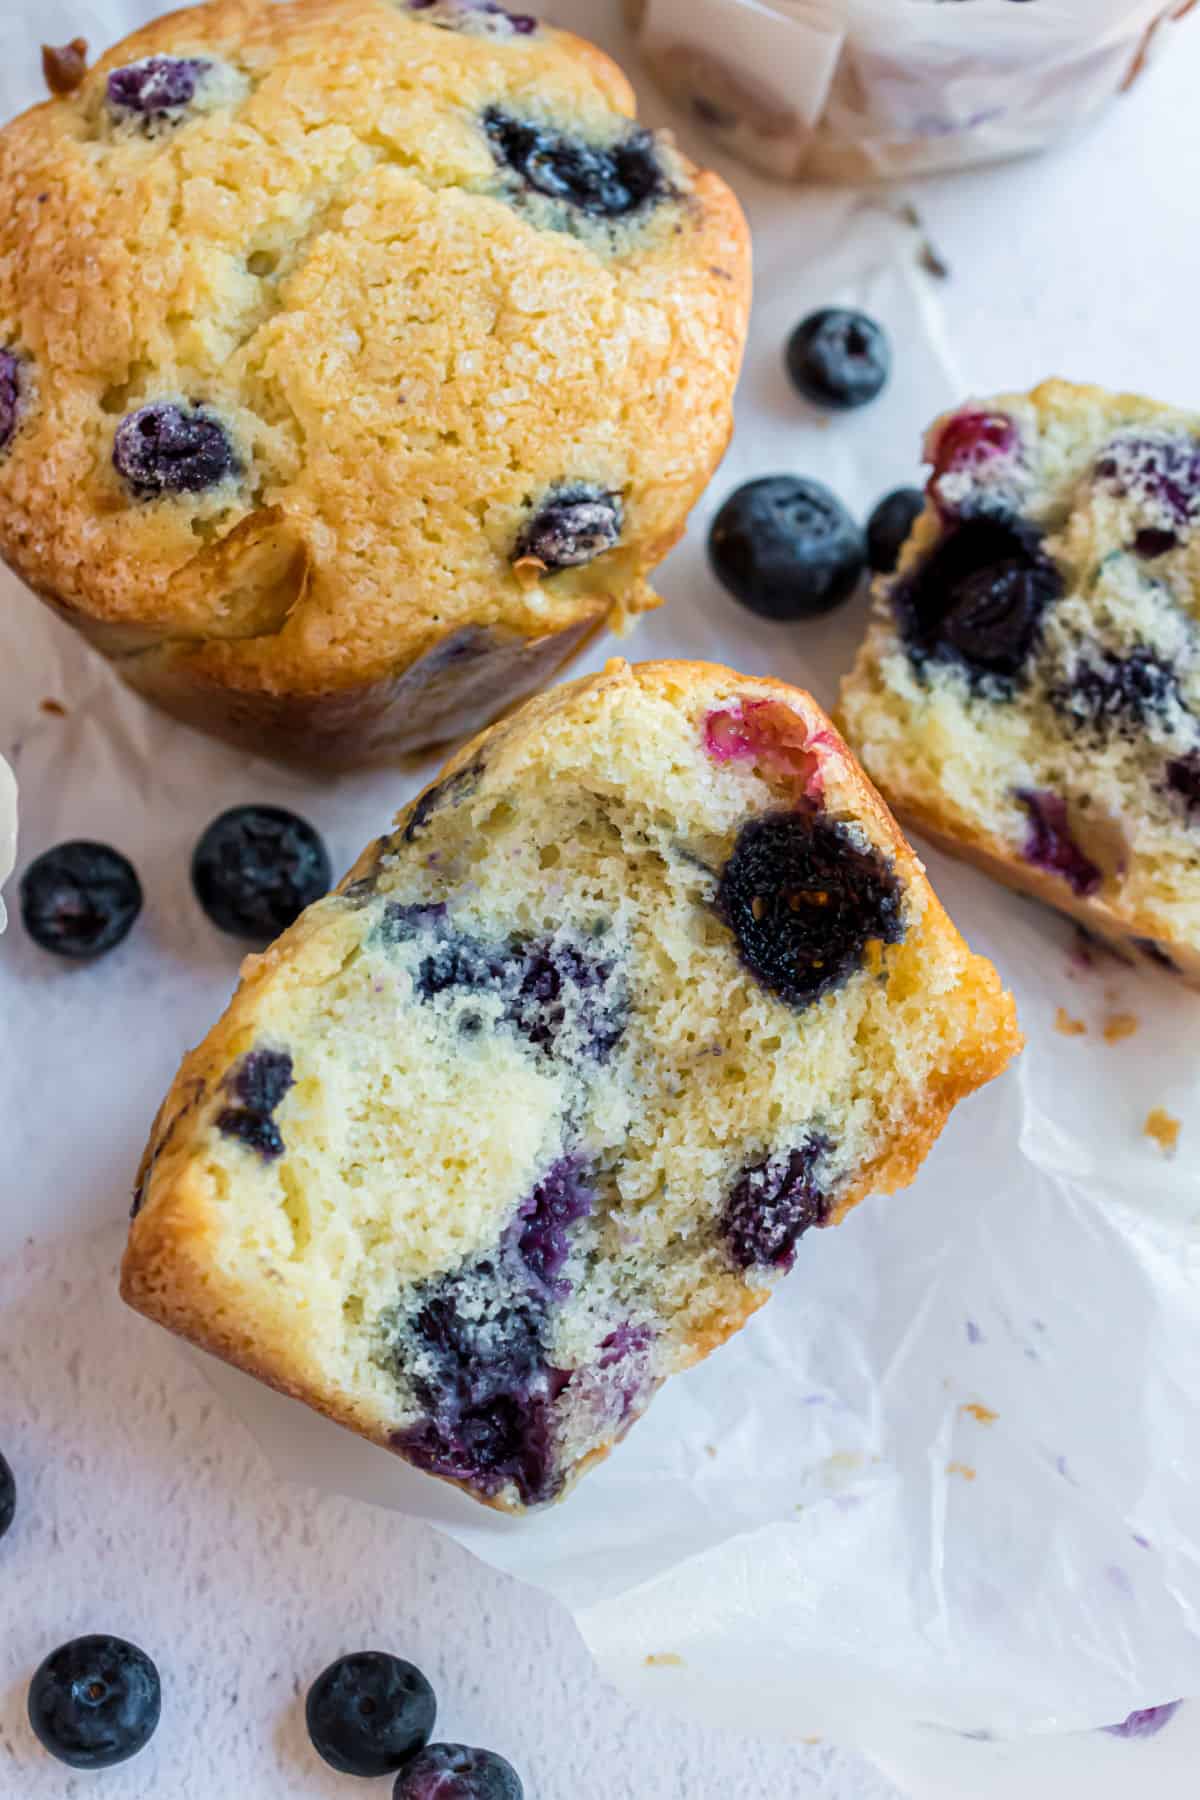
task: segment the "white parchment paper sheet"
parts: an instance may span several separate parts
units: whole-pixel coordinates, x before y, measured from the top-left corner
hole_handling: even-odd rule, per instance
[[[1200,1002],[1162,979],[1079,961],[1066,925],[932,855],[934,883],[974,944],[995,957],[1016,990],[1030,1045],[1018,1067],[960,1110],[909,1193],[863,1205],[839,1230],[809,1235],[793,1277],[736,1341],[662,1393],[648,1417],[562,1509],[528,1524],[501,1520],[232,1372],[214,1374],[290,1474],[428,1518],[488,1561],[560,1596],[611,1679],[646,1702],[752,1730],[884,1746],[941,1734],[1087,1731],[1145,1705],[1200,1691],[1200,1520],[1193,1463],[1200,1440]],[[223,806],[254,798],[292,805],[314,818],[343,867],[427,773],[414,767],[310,784],[176,726],[124,692],[104,665],[6,577],[0,590],[0,743],[22,785],[21,864],[66,835],[105,837],[133,857],[147,892],[146,912],[126,946],[90,968],[63,967],[35,950],[17,923],[0,946],[0,1109],[7,1140],[0,1248],[119,1217],[150,1118],[180,1054],[213,1021],[234,981],[238,951],[202,918],[188,890],[187,863],[197,832]],[[736,173],[756,233],[758,294],[732,452],[660,582],[669,602],[626,647],[638,656],[708,656],[806,683],[828,702],[864,623],[862,602],[809,626],[773,627],[736,609],[705,571],[703,540],[715,505],[741,479],[784,468],[818,474],[862,511],[887,487],[915,478],[920,426],[970,385],[952,366],[912,232],[878,201],[774,189]],[[861,303],[887,323],[898,348],[894,382],[871,410],[836,422],[816,417],[788,389],[779,360],[787,329],[812,305],[842,300]],[[0,100],[7,110],[33,96],[27,45],[0,60]],[[150,10],[93,0],[84,29],[99,43]],[[1183,1121],[1179,1154],[1167,1160],[1140,1128],[1158,1104]],[[60,40],[80,29],[80,8],[44,0],[36,32]],[[619,29],[578,0],[557,13],[622,47]],[[1137,1015],[1137,1035],[1109,1045],[1099,1027],[1115,1011]],[[162,1335],[132,1319],[149,1358],[173,1353]],[[1089,1026],[1085,1037],[1054,1032],[1059,1005]]]

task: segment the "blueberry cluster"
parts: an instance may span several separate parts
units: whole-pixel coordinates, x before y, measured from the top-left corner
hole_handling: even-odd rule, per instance
[[[216,1121],[218,1130],[224,1135],[240,1140],[267,1162],[283,1154],[284,1143],[273,1115],[294,1083],[293,1060],[288,1052],[260,1049],[246,1054],[227,1078],[225,1085],[232,1097],[232,1103],[223,1108]]]

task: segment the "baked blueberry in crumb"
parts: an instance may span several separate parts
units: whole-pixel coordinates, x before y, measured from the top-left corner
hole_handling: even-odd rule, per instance
[[[436,1721],[436,1702],[433,1690],[423,1673],[410,1662],[381,1651],[365,1651],[341,1657],[325,1669],[312,1684],[306,1698],[306,1725],[313,1747],[328,1764],[341,1773],[367,1778],[393,1773],[426,1744]]]
[[[519,1211],[515,1227],[517,1250],[526,1268],[548,1294],[564,1299],[570,1292],[570,1285],[558,1279],[569,1253],[568,1226],[590,1213],[596,1196],[583,1178],[583,1164],[580,1158],[572,1156],[561,1159],[554,1164]]]
[[[904,935],[901,884],[875,848],[858,843],[847,826],[822,813],[807,809],[766,814],[748,821],[739,832],[732,855],[720,873],[715,910],[735,936],[742,961],[761,984],[790,1006],[805,1007],[842,984],[861,967],[869,942],[898,943]]]
[[[799,1237],[812,1226],[825,1224],[831,1203],[821,1184],[819,1165],[831,1148],[828,1138],[814,1132],[797,1147],[774,1155],[744,1170],[731,1192],[719,1226],[734,1263],[740,1268],[765,1267],[787,1270],[792,1266]]]
[[[16,1487],[14,1475],[6,1458],[0,1452],[0,1538],[3,1538],[12,1525],[16,1509]]]
[[[1200,520],[1200,439],[1163,432],[1142,434],[1131,432],[1113,437],[1096,460],[1093,471],[1095,483],[1118,497],[1128,497],[1157,516],[1154,527],[1173,533],[1172,528],[1184,530]],[[1158,554],[1151,549],[1140,554]]]
[[[0,452],[6,449],[15,434],[19,420],[21,405],[21,374],[20,359],[11,349],[3,348],[0,352]]]
[[[153,56],[144,60],[111,71],[107,79],[106,91],[109,104],[116,111],[146,116],[163,114],[188,106],[195,97],[198,80],[212,65],[204,59]]]
[[[511,559],[516,563],[527,559],[541,564],[549,571],[585,565],[617,544],[623,525],[623,506],[619,495],[590,484],[578,483],[560,487],[520,530]]]
[[[1098,654],[1094,661],[1081,661],[1067,684],[1051,690],[1050,697],[1057,710],[1071,723],[1092,728],[1099,733],[1142,726],[1153,716],[1163,716],[1171,704],[1182,704],[1176,673],[1142,645],[1125,657],[1119,658]]]
[[[530,14],[510,11],[498,4],[498,0],[407,0],[408,10],[422,15],[431,23],[448,30],[478,24],[491,31],[497,29],[514,36],[531,36],[538,30],[538,20]]]
[[[28,1693],[28,1717],[34,1733],[45,1749],[63,1763],[80,1770],[99,1770],[117,1765],[140,1751],[153,1735],[160,1717],[161,1691],[157,1668],[145,1652],[130,1642],[108,1635],[89,1635],[66,1643],[47,1656],[36,1671]]]
[[[403,1767],[396,1779],[391,1800],[524,1800],[524,1788],[512,1765],[496,1753],[459,1744],[430,1744]]]
[[[891,604],[915,667],[928,658],[960,663],[974,686],[989,686],[994,694],[1009,689],[1024,676],[1040,638],[1045,610],[1064,593],[1064,581],[1056,566],[1041,551],[1038,531],[1020,521],[983,514],[954,524],[926,558],[894,585]]]
[[[608,219],[624,218],[666,193],[666,184],[652,133],[639,129],[604,147],[543,125],[518,118],[494,105],[484,113],[483,124],[496,162],[521,178],[533,190],[591,216]]]
[[[896,567],[901,550],[925,504],[923,492],[914,488],[900,488],[889,493],[876,505],[867,522],[866,535],[868,565],[875,573],[890,573]]]
[[[1121,1723],[1101,1728],[1109,1734],[1130,1739],[1144,1738],[1155,1735],[1169,1723],[1183,1702],[1179,1700],[1133,1711]]]
[[[1015,795],[1027,814],[1030,828],[1021,854],[1031,865],[1063,877],[1076,895],[1086,897],[1096,892],[1102,883],[1102,872],[1079,847],[1071,833],[1066,802],[1061,796],[1045,791],[1022,790]]]
[[[224,1109],[217,1118],[217,1128],[223,1135],[238,1138],[265,1160],[272,1160],[283,1153],[284,1142],[272,1115],[294,1083],[292,1056],[286,1052],[257,1049],[244,1056],[225,1083],[237,1103]]]
[[[158,400],[126,416],[115,430],[112,453],[113,466],[138,499],[152,499],[167,495],[202,492],[238,472],[240,467],[224,425],[200,407]]]
[[[1015,421],[1006,413],[969,410],[952,415],[941,428],[931,450],[933,470],[929,487],[945,514],[953,514],[957,509],[955,495],[958,489],[992,477],[1005,465],[1016,464],[1020,450],[1020,437]]]
[[[842,308],[824,308],[803,319],[788,338],[785,361],[790,379],[798,391],[815,405],[836,410],[852,410],[875,399],[886,384],[891,370],[891,350],[887,336],[877,322],[860,311]]]
[[[1188,817],[1200,812],[1200,751],[1191,751],[1182,756],[1169,760],[1166,769],[1166,784],[1169,791],[1183,801]]]
[[[42,948],[60,956],[81,960],[101,954],[117,946],[128,935],[142,908],[142,890],[137,874],[128,859],[109,846],[87,840],[74,840],[45,851],[24,871],[19,888],[20,911],[27,934]]]
[[[483,765],[478,761],[431,786],[416,801],[402,831],[403,842],[412,843],[434,814],[444,806],[454,806],[469,795],[477,784]]]
[[[721,506],[709,531],[708,550],[713,572],[732,595],[755,614],[775,620],[794,620],[822,615],[846,600],[857,586],[865,566],[866,546],[862,531],[839,500],[822,483],[783,474],[755,479],[738,488]]]
[[[323,842],[313,826],[287,809],[262,805],[245,805],[226,810],[209,824],[198,841],[192,857],[191,876],[196,897],[209,919],[225,934],[264,944],[292,924],[306,907],[327,893],[331,882],[330,862]]]

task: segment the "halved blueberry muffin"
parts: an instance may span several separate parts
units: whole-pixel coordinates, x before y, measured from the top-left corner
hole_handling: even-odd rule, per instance
[[[123,1275],[123,1294],[139,1310],[496,1506],[519,1510],[552,1501],[629,1427],[667,1376],[699,1360],[740,1326],[792,1264],[808,1229],[834,1223],[863,1196],[909,1182],[955,1103],[1004,1067],[1019,1043],[1012,1005],[990,964],[967,950],[884,807],[819,708],[803,692],[700,663],[612,664],[602,674],[550,692],[466,747],[344,879],[260,957],[250,958],[231,1008],[176,1076],[145,1154]]]
[[[840,698],[845,729],[866,767],[901,817],[951,851],[1078,918],[1134,958],[1173,968],[1200,986],[1200,419],[1142,398],[1049,380],[1029,394],[971,403],[935,422],[927,438],[928,497],[894,573],[876,584],[876,618]]]

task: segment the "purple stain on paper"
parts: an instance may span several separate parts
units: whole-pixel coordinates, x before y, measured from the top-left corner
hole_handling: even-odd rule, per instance
[[[1071,1484],[1077,1487],[1081,1485],[1069,1469],[1066,1457],[1060,1454],[1055,1460],[1055,1467],[1060,1476]]]
[[[1128,1739],[1138,1739],[1156,1735],[1170,1722],[1183,1701],[1177,1700],[1156,1706],[1132,1711],[1122,1722],[1101,1728],[1108,1734]]]
[[[1132,1541],[1144,1550],[1150,1551],[1151,1547],[1150,1541],[1138,1533],[1131,1533]]]
[[[974,1346],[984,1342],[984,1336],[978,1325],[969,1318],[966,1322],[966,1331],[967,1341]]]

